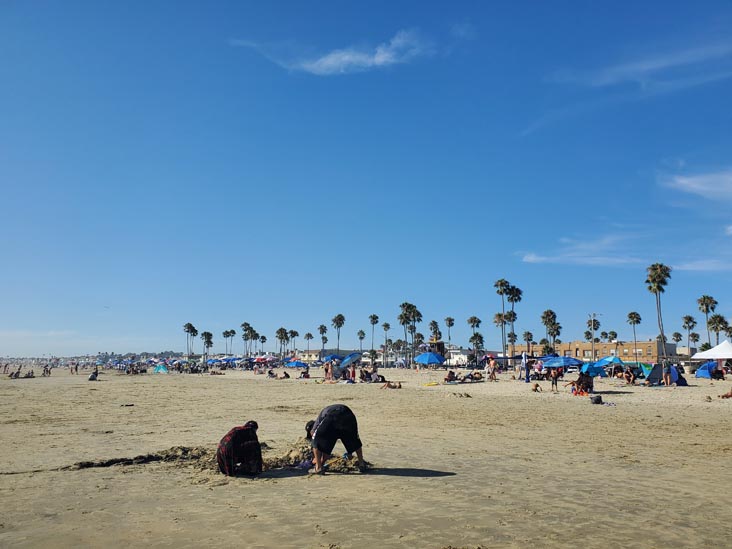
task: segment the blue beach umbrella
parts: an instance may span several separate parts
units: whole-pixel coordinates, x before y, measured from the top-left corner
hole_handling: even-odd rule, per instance
[[[322,362],[327,362],[333,360],[341,360],[344,358],[340,356],[335,354],[330,354],[321,359],[324,361]]]
[[[557,357],[551,358],[544,362],[544,367],[549,369],[554,368],[565,368],[571,366],[582,366],[583,362],[582,361],[572,357],[561,356]]]
[[[439,364],[443,364],[445,361],[445,357],[436,353],[430,352],[426,352],[428,353],[423,353],[414,358],[414,362],[425,365]]]
[[[308,365],[301,361],[299,361],[295,360],[297,361],[291,361],[285,364],[286,367],[305,368],[309,366]]]
[[[619,357],[612,355],[602,358],[596,362],[595,361],[595,366],[604,366],[612,364],[618,364],[624,366],[624,363]]]
[[[343,359],[340,365],[343,368],[348,366],[352,363],[360,359],[361,357],[361,353],[357,352],[353,352],[355,353],[351,353],[344,358]]]

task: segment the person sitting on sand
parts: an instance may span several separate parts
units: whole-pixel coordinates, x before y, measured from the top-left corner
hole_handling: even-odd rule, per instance
[[[88,381],[97,381],[98,377],[98,371],[96,368],[88,377]]]
[[[359,437],[356,415],[344,404],[334,404],[323,409],[314,421],[308,421],[306,425],[307,438],[311,441],[311,445],[313,449],[316,474],[324,474],[323,464],[330,458],[336,442],[340,440],[344,444],[348,457],[355,452],[357,456],[360,471],[364,471],[366,467],[363,457],[361,441]]]
[[[623,376],[625,380],[628,385],[634,385],[637,377],[631,367],[626,367],[625,371],[623,374]]]
[[[451,370],[450,369],[444,379],[444,382],[448,383],[457,381],[457,377],[454,371]]]
[[[302,370],[299,376],[300,379],[309,379],[310,377],[309,371],[309,367],[307,367],[303,370]]]
[[[263,471],[263,463],[260,444],[257,436],[258,424],[254,421],[248,421],[242,426],[234,427],[220,440],[216,454],[216,459],[220,470],[224,475],[233,476],[239,474],[255,476]]]
[[[277,379],[290,379],[290,376],[287,371],[283,371],[282,373],[277,376]]]
[[[402,387],[400,382],[390,382],[390,381],[385,383],[379,388],[384,389],[401,389]]]
[[[272,369],[267,370],[267,374],[268,378],[272,379],[276,379],[278,377]]]
[[[483,375],[480,371],[476,370],[472,372],[472,380],[475,381],[483,381]]]

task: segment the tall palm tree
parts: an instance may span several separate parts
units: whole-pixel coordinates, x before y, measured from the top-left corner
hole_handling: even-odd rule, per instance
[[[327,337],[326,339],[325,335],[327,332],[327,327],[323,324],[322,324],[318,327],[318,331],[321,337],[322,346],[320,359],[324,358],[325,343],[327,343]]]
[[[297,352],[296,349],[296,338],[299,337],[299,332],[295,330],[289,330],[288,334],[290,340],[291,338],[293,347],[292,345],[293,354]]]
[[[609,336],[608,337],[608,332],[604,331],[603,330],[600,334],[601,341],[603,341],[607,340]]]
[[[388,343],[388,333],[391,327],[389,323],[387,322],[386,322],[382,324],[382,328],[384,332],[384,341],[385,339],[384,348],[384,355],[383,364],[386,368],[387,363]]]
[[[311,340],[315,338],[314,337],[312,333],[308,332],[304,335],[304,339],[306,340],[307,344],[307,352],[309,356],[309,345]]]
[[[408,364],[407,356],[408,346],[408,327],[410,322],[408,313],[405,311],[404,307],[406,303],[401,304],[402,309],[400,313],[397,318],[399,323],[403,328],[404,334],[404,345],[402,349],[405,362]]]
[[[444,320],[446,326],[448,330],[448,343],[451,344],[451,329],[454,325],[455,321],[455,319],[451,317],[446,317]]]
[[[585,340],[589,342],[590,341],[593,339],[593,335],[591,331],[587,330],[586,330],[583,335]]]
[[[499,312],[494,315],[493,320],[494,325],[501,330],[502,338],[505,331],[505,327],[507,323],[506,317],[507,313],[503,313]],[[501,354],[505,359],[506,350],[504,346],[501,350]]]
[[[709,323],[709,313],[713,313],[716,309],[718,303],[712,296],[704,295],[697,300],[697,303],[700,311],[705,315],[706,326],[708,338],[708,342],[711,346],[710,330]]]
[[[639,313],[634,311],[627,314],[627,323],[632,326],[633,334],[634,346],[633,353],[635,362],[638,362],[637,345],[636,330],[636,326],[640,324],[642,319]]]
[[[429,324],[429,329],[432,336],[431,340],[432,339],[436,341],[437,339],[437,335],[439,332],[439,326],[436,320],[432,320]]]
[[[501,300],[502,310],[501,309],[502,318],[505,318],[505,299],[511,287],[511,284],[507,280],[503,279],[499,279],[493,284],[497,294],[501,296]],[[502,353],[505,357],[506,342],[505,331],[505,322],[503,322],[500,327],[501,329],[501,347]]]
[[[527,354],[531,354],[531,343],[533,340],[533,334],[529,331],[524,331],[522,337],[523,341],[526,342],[527,348]]]
[[[344,326],[345,322],[345,318],[343,314],[336,314],[332,319],[332,326],[336,329],[337,337],[337,354],[339,354],[339,349],[340,329]]]
[[[284,354],[284,349],[285,345],[289,338],[288,331],[285,327],[280,327],[276,332],[275,336],[279,344],[280,351],[279,352],[281,358]]]
[[[479,359],[479,351],[483,348],[484,344],[484,338],[480,332],[474,332],[470,338],[469,343],[473,346],[476,364],[478,363]]]
[[[264,345],[267,341],[267,337],[263,335],[259,337],[260,347],[260,352],[263,353],[264,353]]]
[[[473,335],[474,334],[476,333],[476,329],[479,328],[482,322],[477,316],[472,316],[467,319],[467,324],[471,327]]]
[[[673,332],[671,336],[672,341],[678,345],[678,344],[683,338],[682,334],[679,332]]]
[[[514,324],[517,318],[515,311],[515,304],[521,302],[523,293],[521,289],[514,285],[510,285],[507,291],[506,299],[511,305],[511,316],[507,318],[510,323],[510,330],[513,334],[515,328]],[[511,363],[514,364],[515,346],[515,341],[511,347]],[[514,332],[514,340],[516,338]]]
[[[208,351],[213,345],[213,335],[211,332],[205,331],[201,333],[201,338],[203,342],[204,350],[204,361],[208,356]]]
[[[183,326],[183,330],[186,334],[186,342],[187,356],[190,356],[192,353],[192,343],[194,339],[198,333],[196,329],[192,323],[187,323]]]
[[[716,334],[716,340],[715,345],[719,345],[719,336],[720,332],[726,331],[728,324],[726,320],[723,315],[719,314],[714,314],[709,317],[708,322],[708,329]]]
[[[687,345],[688,357],[691,361],[691,356],[690,337],[691,331],[696,327],[697,323],[695,319],[692,315],[685,315],[682,319],[682,327],[687,333]]]
[[[608,339],[610,342],[614,342],[615,350],[615,356],[617,356],[618,346],[619,345],[618,336],[617,332],[616,332],[612,330],[608,332]]]
[[[559,322],[553,322],[548,328],[548,334],[551,339],[552,352],[556,352],[556,344],[557,338],[561,335],[562,327]]]
[[[421,323],[423,318],[421,313],[415,305],[408,302],[405,302],[400,305],[401,312],[398,318],[400,323],[405,322],[405,337],[407,332],[412,335],[411,354],[414,358],[416,345],[415,341],[416,327],[417,323]]]
[[[696,345],[699,341],[700,340],[700,336],[699,334],[695,332],[691,332],[688,337],[688,340]]]
[[[545,335],[547,340],[549,337],[548,330],[550,325],[551,325],[557,321],[557,316],[555,312],[551,309],[547,309],[542,313],[541,318],[541,322],[545,327]]]
[[[665,292],[665,289],[671,276],[672,268],[661,263],[655,263],[647,268],[647,275],[646,282],[648,291],[655,295],[657,314],[657,318],[663,350],[664,361],[667,362],[667,356],[663,324],[661,302],[661,294]]]
[[[225,347],[225,352],[226,353],[223,353],[228,355],[228,345],[229,335],[229,330],[226,330],[222,332],[222,338],[224,339]]]
[[[374,350],[374,330],[379,321],[379,316],[375,314],[371,314],[369,317],[369,321],[372,327],[371,348],[371,350]]]
[[[363,350],[362,343],[366,336],[365,332],[362,330],[358,330],[357,335],[358,341],[359,339],[359,344],[360,352],[363,353]]]

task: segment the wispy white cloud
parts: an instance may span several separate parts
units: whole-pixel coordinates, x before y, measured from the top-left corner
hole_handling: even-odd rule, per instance
[[[732,271],[732,259],[705,259],[686,261],[673,266],[674,270],[683,271],[710,272]]]
[[[721,171],[691,175],[682,175],[666,176],[661,179],[661,184],[667,187],[691,194],[697,195],[710,200],[721,201],[732,201],[732,169],[727,169]]]
[[[534,252],[523,252],[522,261],[526,263],[541,264],[539,263],[552,264],[558,263],[565,264],[617,267],[643,263],[643,259],[630,255],[626,250],[627,246],[623,243],[631,237],[627,235],[608,235],[594,240],[582,241],[566,238],[560,239],[558,248],[548,253],[538,254]]]
[[[555,74],[555,80],[563,82],[575,83],[595,87],[602,87],[628,83],[635,83],[646,86],[660,75],[682,69],[691,69],[695,70],[705,65],[732,57],[732,43],[717,43],[673,52],[663,53],[634,60],[625,63],[608,66],[586,71],[565,70]]]
[[[245,40],[231,40],[230,45],[251,48],[269,60],[288,70],[301,71],[320,76],[326,76],[362,72],[406,63],[420,56],[431,53],[430,45],[414,30],[400,30],[388,41],[372,47],[351,47],[336,49],[324,54],[315,56],[305,56],[289,53],[283,53],[281,45],[261,44]]]
[[[538,117],[519,132],[519,136],[524,137],[566,118],[577,116],[613,105],[640,101],[732,79],[732,41],[704,45],[693,48],[643,57],[623,63],[587,70],[566,69],[557,72],[549,79],[554,82],[577,85],[597,91],[602,90],[602,94],[595,93],[581,100],[548,111]]]

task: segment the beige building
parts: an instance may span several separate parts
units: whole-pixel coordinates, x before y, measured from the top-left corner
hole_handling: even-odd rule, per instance
[[[594,361],[607,356],[617,356],[624,361],[651,363],[659,362],[659,357],[663,357],[663,347],[660,341],[655,340],[639,341],[634,345],[633,341],[601,342],[594,344],[595,358],[592,357],[592,343],[587,341],[576,341],[564,342],[556,344],[556,352],[561,356],[571,357],[588,362]],[[676,344],[672,343],[666,343],[666,354],[669,358],[677,360],[686,356],[678,354]],[[528,349],[525,344],[516,344],[516,355]],[[540,354],[542,348],[539,344],[531,346],[531,350],[536,355]]]

